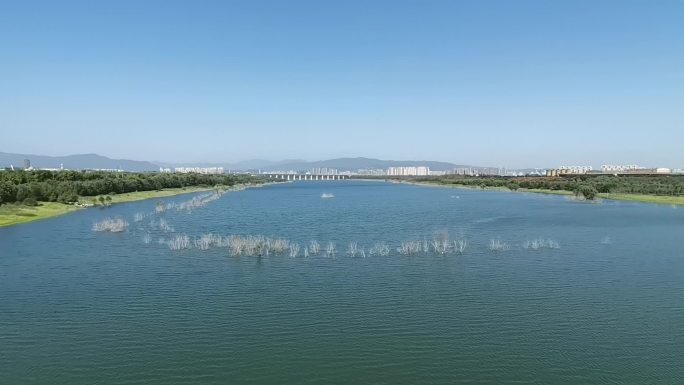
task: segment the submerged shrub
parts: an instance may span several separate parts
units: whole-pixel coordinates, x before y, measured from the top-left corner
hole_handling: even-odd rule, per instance
[[[177,235],[166,243],[171,250],[175,250],[188,249],[190,246],[190,238],[186,235],[182,234],[184,235]]]
[[[214,191],[214,192],[202,194],[196,196],[187,201],[181,203],[168,208],[175,207],[179,211],[186,211],[191,212],[192,210],[200,208],[205,206],[211,202],[220,198],[222,194],[220,191]]]
[[[293,258],[298,256],[300,249],[300,245],[295,243],[296,244],[290,244],[289,251],[289,253],[290,257],[294,257]]]
[[[369,251],[369,255],[372,256],[385,256],[389,255],[390,251],[390,247],[385,243],[383,242],[379,242],[372,246]]]
[[[544,239],[540,238],[533,240],[529,241],[529,240],[524,243],[523,246],[526,249],[531,249],[535,250],[542,249],[557,249],[561,246],[555,241],[548,239]]]
[[[399,248],[397,250],[400,254],[405,255],[410,255],[418,253],[421,249],[421,241],[402,241]]]
[[[108,218],[101,221],[94,223],[93,228],[92,226],[93,231],[100,232],[122,232],[126,230],[129,224],[124,220],[120,218]]]
[[[326,255],[329,257],[334,257],[336,252],[336,247],[335,243],[331,242],[329,242],[326,248]]]
[[[574,192],[576,197],[581,198],[583,198],[587,200],[593,200],[597,197],[598,193],[597,189],[594,187],[590,185],[581,185],[577,187]]]
[[[489,247],[488,247],[490,251],[502,251],[509,250],[510,246],[506,243],[498,239],[490,239]]]
[[[348,246],[347,254],[351,256],[352,257],[356,257],[356,256],[359,252],[358,243],[356,242],[350,242]]]
[[[454,240],[453,242],[453,246],[454,252],[458,253],[459,254],[463,254],[468,245],[468,244],[467,240],[463,239],[458,239],[460,240]]]
[[[309,253],[312,255],[317,255],[320,253],[321,247],[318,241],[314,240],[312,240],[309,245],[308,249],[308,253]]]

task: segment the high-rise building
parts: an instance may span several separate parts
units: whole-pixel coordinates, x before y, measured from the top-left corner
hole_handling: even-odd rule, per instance
[[[173,169],[175,173],[188,173],[209,174],[224,174],[224,167],[177,167]]]
[[[412,166],[410,167],[389,167],[387,170],[387,176],[426,176],[430,174],[429,167],[421,166],[416,167]]]
[[[334,168],[329,168],[325,167],[319,168],[312,168],[310,171],[311,174],[318,175],[334,175],[339,174],[339,170]]]
[[[590,166],[561,166],[559,169],[558,174],[586,174],[592,171],[592,167]]]
[[[602,165],[601,167],[601,171],[605,173],[611,173],[629,171],[642,170],[646,168],[636,165]]]

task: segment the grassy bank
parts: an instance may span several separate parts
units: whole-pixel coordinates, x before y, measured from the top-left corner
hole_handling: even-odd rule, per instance
[[[525,192],[540,193],[544,194],[559,195],[571,196],[575,195],[573,192],[569,191],[561,190],[539,189],[521,189],[517,191]]]
[[[173,188],[151,191],[129,192],[131,193],[114,194],[110,195],[112,204],[136,201],[154,198],[158,198],[172,196],[181,194],[205,191],[213,190],[213,187],[186,187],[182,188]],[[83,197],[80,202],[92,203],[94,197]]]
[[[650,203],[674,205],[684,205],[684,196],[669,196],[638,194],[614,193],[599,193],[598,197],[602,199],[629,201],[646,203]],[[431,186],[435,186],[470,189],[481,189],[501,191],[520,192],[525,192],[558,195],[573,196],[574,192],[563,190],[539,189],[527,189],[521,188],[517,190],[512,190],[502,186],[481,187],[469,185],[464,185],[451,183],[435,182],[425,182],[399,181],[399,183],[405,183]]]
[[[607,194],[599,194],[599,197],[605,199],[642,202],[662,204],[677,205],[684,205],[684,197],[680,196],[658,196],[654,195],[632,194],[624,194],[611,193]]]
[[[39,202],[38,206],[28,206],[20,204],[8,204],[0,206],[0,227],[29,222],[36,220],[53,217],[77,210],[81,207],[54,202]]]
[[[20,204],[8,204],[0,206],[0,227],[29,222],[36,220],[58,216],[84,208],[81,206],[71,205],[55,202],[39,202],[37,206],[28,206]],[[188,187],[184,188],[172,188],[153,191],[147,191],[108,195],[111,197],[110,204],[136,201],[148,199],[172,196],[182,194],[212,190],[212,187]],[[83,197],[79,199],[81,203],[91,204],[96,197]]]
[[[641,194],[610,193],[599,193],[597,197],[604,199],[650,203],[674,205],[684,205],[684,197],[651,195]],[[518,191],[549,194],[562,195],[574,195],[574,193],[569,191],[557,190],[531,189],[522,189]]]

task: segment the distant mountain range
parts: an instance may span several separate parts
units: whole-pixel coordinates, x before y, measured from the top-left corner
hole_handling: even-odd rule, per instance
[[[449,170],[459,167],[468,167],[446,162],[431,161],[425,160],[404,160],[400,161],[394,160],[383,160],[371,158],[358,157],[356,158],[340,158],[310,162],[304,161],[283,162],[270,166],[270,168],[276,167],[279,170],[308,170],[312,168],[334,168],[343,171],[355,171],[359,169],[386,169],[389,167],[414,166],[424,166],[428,167],[432,170]]]
[[[339,158],[319,161],[293,160],[274,161],[262,160],[257,159],[235,163],[207,163],[185,164],[164,163],[160,162],[158,163],[165,167],[177,167],[181,166],[200,167],[223,167],[227,170],[242,171],[255,171],[259,170],[278,171],[305,171],[314,168],[332,168],[341,171],[355,171],[361,169],[385,169],[389,167],[412,166],[426,166],[433,170],[441,171],[461,167],[473,167],[444,162],[421,160],[416,161],[412,160],[383,160],[372,158],[357,157],[355,158]]]
[[[307,161],[299,159],[291,159],[279,161],[273,161],[258,159],[243,161],[235,163],[180,163],[154,162],[119,159],[113,159],[95,154],[83,154],[63,156],[47,156],[28,154],[17,154],[0,152],[0,168],[9,167],[23,167],[24,159],[29,159],[33,168],[59,168],[62,164],[65,169],[120,169],[128,171],[158,171],[160,167],[223,167],[227,170],[234,171],[255,171],[259,170],[276,171],[305,171],[315,168],[333,168],[342,171],[355,171],[361,169],[385,169],[389,167],[412,166],[426,166],[433,170],[442,171],[462,167],[476,167],[443,162],[423,160],[384,160],[360,157],[352,158],[340,158],[317,161]]]
[[[80,154],[64,156],[47,156],[28,154],[17,154],[0,152],[0,168],[13,166],[16,167],[23,167],[24,159],[28,159],[32,167],[37,168],[60,168],[61,164],[66,169],[120,169],[128,171],[159,171],[159,166],[151,162],[120,159],[113,159],[103,156],[95,154]]]

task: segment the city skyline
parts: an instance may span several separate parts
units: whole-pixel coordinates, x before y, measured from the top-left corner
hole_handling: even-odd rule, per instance
[[[678,111],[684,102],[684,56],[679,48],[684,28],[677,18],[684,10],[682,2],[662,1],[656,8],[649,2],[436,2],[389,1],[329,3],[308,1],[231,3],[210,1],[198,6],[177,2],[151,3],[27,2],[5,4],[0,19],[0,70],[3,86],[0,90],[0,128],[4,139],[0,151],[51,155],[97,153],[119,158],[183,162],[233,162],[249,159],[318,159],[365,156],[387,159],[420,159],[521,168],[566,164],[637,164],[682,166],[684,157],[678,147],[684,138],[684,116]]]
[[[136,160],[112,159],[94,154],[85,154],[86,159],[76,160],[67,160],[81,155],[59,158],[39,157],[39,165],[34,168],[31,162],[32,154],[9,154],[0,152],[0,169],[57,170],[83,169],[117,171],[149,171],[208,174],[239,173],[247,171],[268,174],[305,174],[328,175],[338,174],[353,175],[423,176],[435,176],[452,174],[459,175],[496,175],[500,176],[543,175],[602,173],[607,174],[629,173],[666,174],[672,173],[681,174],[684,168],[660,165],[616,164],[604,164],[599,167],[584,165],[542,166],[521,169],[511,168],[499,165],[495,167],[484,165],[461,165],[445,162],[437,162],[426,160],[385,160],[369,158],[345,158],[311,161],[296,160],[276,162],[270,162],[262,160],[253,160],[252,166],[247,166],[249,160],[241,164],[213,163],[196,164],[182,163],[156,163]],[[109,167],[102,167],[103,162],[108,162]],[[14,161],[8,160],[8,156],[14,157]],[[345,164],[352,161],[355,165]],[[60,167],[54,167],[58,161]],[[132,164],[136,169],[129,169]],[[66,160],[68,166],[63,167]],[[120,166],[123,162],[128,166]],[[329,164],[322,167],[321,163]],[[432,170],[428,165],[433,164]]]

